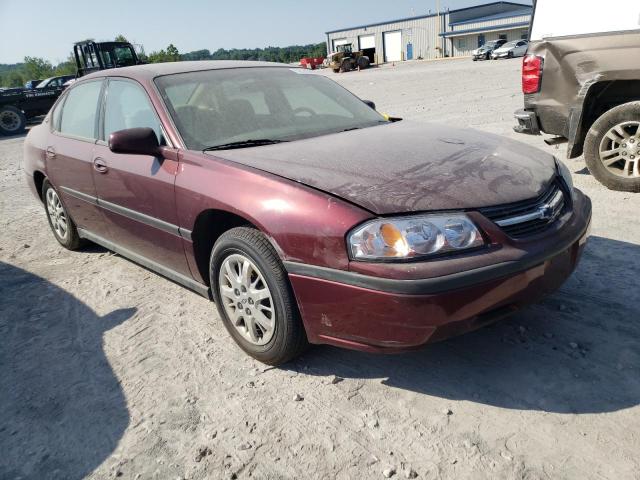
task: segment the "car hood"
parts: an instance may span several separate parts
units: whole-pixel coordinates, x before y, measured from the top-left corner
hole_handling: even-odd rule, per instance
[[[555,175],[555,162],[553,156],[522,143],[486,133],[467,129],[457,129],[441,125],[413,123],[403,121],[378,126],[267,146],[210,152],[214,156],[275,174],[329,193],[349,201],[377,214],[386,214],[434,210],[469,209],[515,202],[535,197],[544,191]]]
[[[502,47],[497,49],[496,49],[492,52],[497,53],[505,53],[515,48],[516,47]]]

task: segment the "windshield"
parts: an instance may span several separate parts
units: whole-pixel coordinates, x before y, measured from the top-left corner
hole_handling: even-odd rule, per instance
[[[344,88],[323,76],[309,73],[305,70],[274,67],[257,67],[213,70],[183,73],[159,77],[155,82],[188,149],[201,150],[210,147],[254,140],[288,141],[354,129],[368,127],[387,122],[382,116]]]

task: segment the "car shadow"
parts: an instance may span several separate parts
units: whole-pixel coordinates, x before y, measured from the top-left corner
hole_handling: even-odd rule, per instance
[[[0,297],[0,449],[0,478],[77,479],[86,477],[113,452],[129,423],[129,415],[123,391],[103,351],[103,334],[129,318],[136,312],[134,308],[117,310],[100,317],[79,300],[46,280],[16,267],[0,262],[0,283],[2,290]]]
[[[464,400],[503,408],[577,414],[611,412],[635,406],[640,402],[640,292],[636,273],[640,270],[640,245],[592,236],[577,271],[560,289],[537,305],[533,305],[490,327],[436,344],[428,345],[421,350],[400,355],[374,355],[328,347],[314,348],[305,356],[287,367],[308,375],[334,375],[349,379],[379,379],[388,386],[452,400]]]

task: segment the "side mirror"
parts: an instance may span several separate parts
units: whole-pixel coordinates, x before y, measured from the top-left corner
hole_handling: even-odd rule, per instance
[[[370,100],[362,100],[363,102],[364,103],[374,110],[376,109],[376,106],[374,102]]]
[[[157,136],[153,129],[147,127],[143,128],[133,128],[117,131],[110,134],[108,143],[111,151],[115,153],[124,154],[151,155],[156,157],[160,155],[160,147]]]

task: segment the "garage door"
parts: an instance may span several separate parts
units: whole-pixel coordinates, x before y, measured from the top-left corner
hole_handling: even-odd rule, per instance
[[[337,47],[340,45],[348,44],[349,43],[347,39],[337,39],[333,40],[333,51],[335,52],[337,51]]]
[[[386,32],[383,34],[384,38],[384,46],[385,62],[402,61],[402,36],[401,31],[395,31],[393,32]]]
[[[375,36],[376,35],[373,34],[369,35],[363,35],[359,37],[359,48],[360,50],[372,48],[375,48]]]

